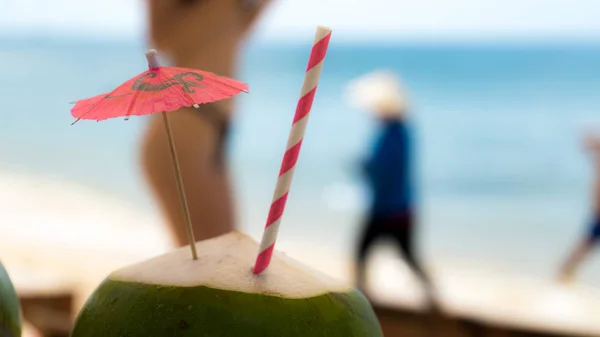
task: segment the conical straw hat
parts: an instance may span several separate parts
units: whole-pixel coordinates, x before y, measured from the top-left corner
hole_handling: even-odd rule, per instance
[[[347,87],[346,94],[350,104],[360,109],[368,110],[381,117],[400,117],[404,115],[408,103],[403,86],[398,77],[391,70],[377,70],[352,80]]]

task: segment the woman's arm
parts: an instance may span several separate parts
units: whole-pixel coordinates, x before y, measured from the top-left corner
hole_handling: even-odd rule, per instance
[[[215,237],[233,230],[234,224],[233,198],[231,194],[229,177],[225,167],[214,164],[219,150],[219,132],[209,121],[198,114],[207,113],[206,109],[215,109],[210,105],[206,105],[199,109],[186,109],[168,114],[171,126],[194,231],[196,241]],[[181,246],[188,245],[182,208],[177,189],[175,175],[162,118],[153,118],[143,139],[142,148],[142,164],[145,175],[163,211],[166,215],[177,244]]]

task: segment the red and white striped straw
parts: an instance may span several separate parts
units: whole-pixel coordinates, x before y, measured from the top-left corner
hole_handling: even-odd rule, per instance
[[[293,122],[274,193],[260,247],[253,272],[258,275],[268,268],[272,257],[282,217],[288,196],[295,168],[308,122],[309,115],[315,95],[331,35],[331,29],[319,25],[316,33],[299,99],[294,117]]]

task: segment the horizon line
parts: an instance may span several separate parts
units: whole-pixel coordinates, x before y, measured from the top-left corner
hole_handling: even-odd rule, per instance
[[[600,39],[592,36],[586,36],[574,37],[570,36],[556,37],[547,36],[531,37],[489,36],[436,37],[430,36],[401,36],[369,39],[365,37],[351,38],[343,35],[336,39],[336,45],[343,46],[378,46],[385,47],[408,46],[523,46],[529,45],[534,46],[600,46]],[[145,38],[143,34],[137,35],[87,34],[77,34],[35,31],[8,32],[0,30],[0,40],[23,41],[31,40],[51,42],[60,41],[82,43],[130,43],[141,46],[145,44]],[[296,34],[288,36],[256,36],[249,39],[249,44],[261,46],[304,46],[313,43],[312,36],[302,37]]]

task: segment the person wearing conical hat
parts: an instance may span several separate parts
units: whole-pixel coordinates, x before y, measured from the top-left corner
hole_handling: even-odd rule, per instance
[[[593,190],[593,215],[590,223],[589,228],[583,238],[570,253],[566,260],[562,265],[559,271],[559,280],[566,283],[571,281],[580,265],[588,257],[590,253],[600,242],[600,153],[600,140],[591,134],[587,134],[584,139],[584,148],[590,152],[594,162],[594,170],[595,180]]]
[[[403,86],[393,72],[385,70],[379,70],[356,79],[349,84],[347,94],[351,103],[360,109],[370,111],[379,123],[377,137],[369,157],[362,167],[372,198],[368,215],[358,243],[356,259],[356,278],[359,288],[364,289],[367,254],[377,239],[384,238],[392,238],[404,256],[405,260],[412,270],[424,283],[430,295],[430,304],[434,306],[431,283],[425,272],[415,256],[413,241],[415,226],[415,214],[414,191],[412,172],[412,137],[407,114],[408,102]]]

